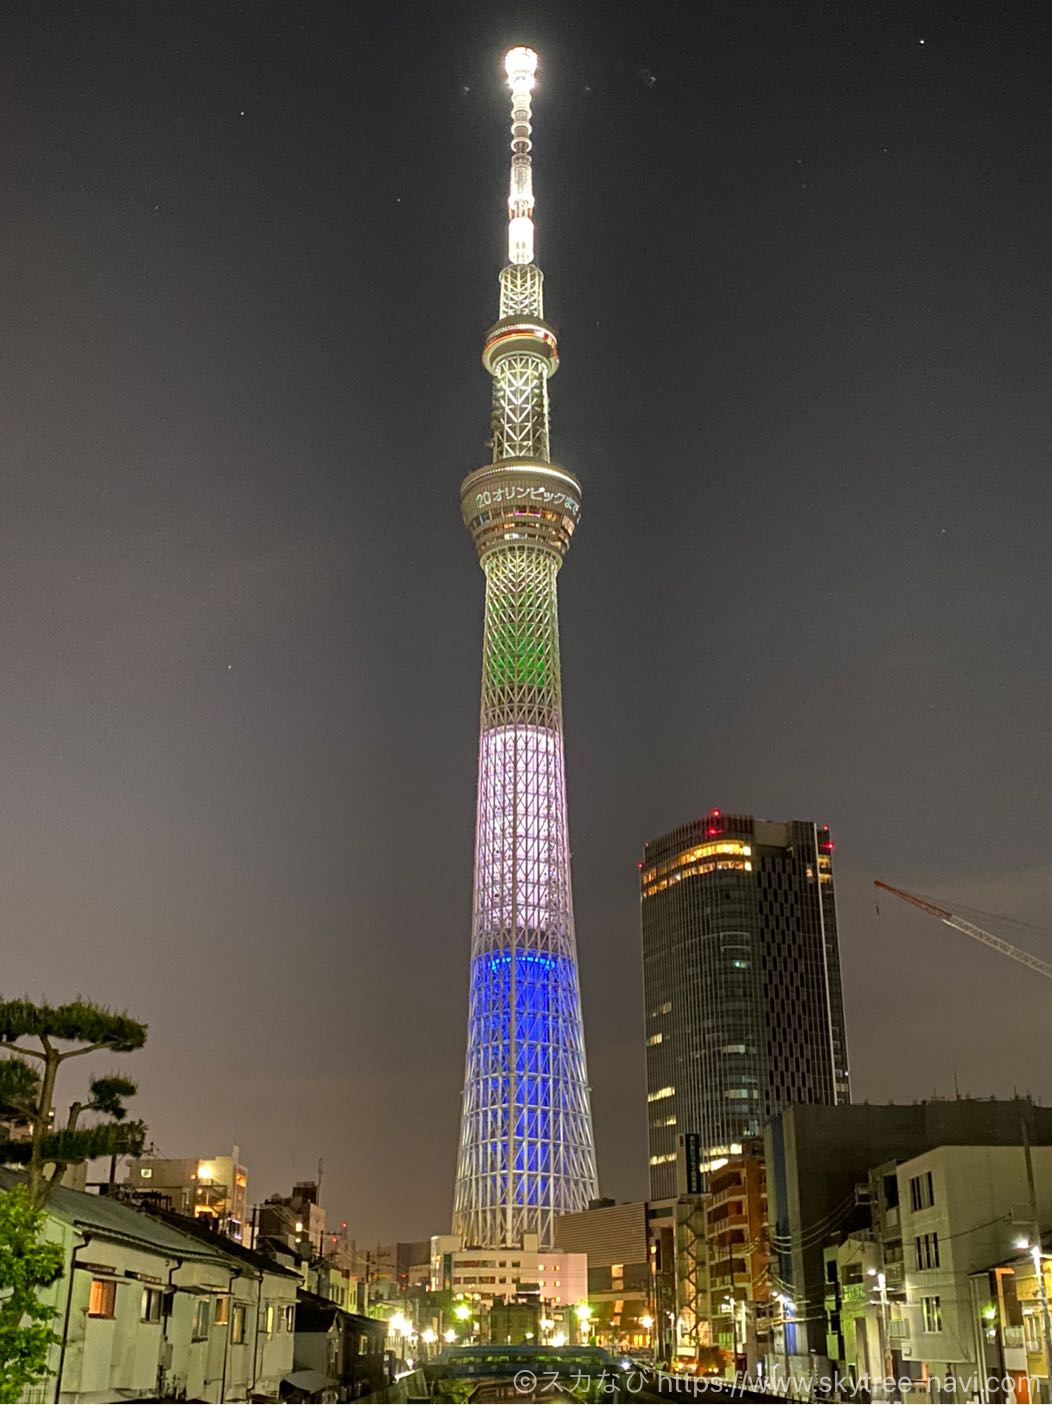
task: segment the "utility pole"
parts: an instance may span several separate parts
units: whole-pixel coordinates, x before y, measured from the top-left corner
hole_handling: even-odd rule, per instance
[[[1046,1401],[1052,1401],[1052,1322],[1046,1285],[1042,1252],[1042,1233],[1039,1218],[1029,1130],[1026,1114],[1021,1115],[1024,1150],[1032,1227],[1031,1252],[1036,1275],[1037,1297],[1041,1312],[1046,1372],[1043,1396]]]

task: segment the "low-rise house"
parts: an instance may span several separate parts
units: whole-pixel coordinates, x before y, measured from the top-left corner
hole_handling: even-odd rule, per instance
[[[145,1213],[111,1198],[60,1188],[53,1191],[46,1210],[44,1235],[64,1248],[64,1275],[40,1296],[55,1309],[53,1329],[61,1340],[51,1351],[48,1377],[24,1395],[25,1402],[97,1403],[129,1400],[194,1399],[207,1402],[278,1401],[282,1382],[293,1366],[297,1276],[221,1237],[176,1218]],[[21,1173],[0,1169],[0,1194],[25,1180]]]
[[[385,1321],[346,1312],[334,1303],[300,1290],[295,1340],[295,1369],[287,1379],[286,1395],[291,1398],[293,1391],[308,1399],[309,1386],[319,1387],[323,1379],[333,1387],[326,1397],[331,1400],[350,1401],[379,1392],[388,1384],[384,1356],[388,1329]]]

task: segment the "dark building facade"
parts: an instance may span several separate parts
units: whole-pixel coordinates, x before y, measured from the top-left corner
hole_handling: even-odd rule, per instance
[[[677,1136],[693,1136],[702,1169],[740,1151],[743,1143],[762,1134],[764,1123],[784,1108],[796,1103],[833,1105],[850,1101],[833,874],[833,842],[828,829],[807,821],[775,822],[714,811],[647,844],[640,869],[651,1197],[657,1200],[677,1194]]]
[[[640,1319],[653,1316],[650,1279],[651,1271],[648,1243],[648,1207],[646,1202],[617,1203],[597,1200],[586,1210],[561,1216],[556,1221],[556,1245],[564,1251],[587,1254],[588,1269],[588,1301],[594,1313],[591,1323],[595,1342],[600,1345],[626,1343],[633,1346],[651,1346],[651,1335]]]

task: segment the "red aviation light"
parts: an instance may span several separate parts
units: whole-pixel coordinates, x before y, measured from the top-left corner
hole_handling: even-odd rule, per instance
[[[709,813],[711,817],[718,818],[721,816],[721,810],[718,808],[712,808]]]

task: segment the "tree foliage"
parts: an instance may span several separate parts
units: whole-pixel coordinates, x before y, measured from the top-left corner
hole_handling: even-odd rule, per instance
[[[32,1206],[27,1186],[20,1186],[0,1194],[0,1402],[18,1401],[27,1387],[46,1375],[49,1348],[60,1340],[51,1329],[54,1312],[40,1301],[36,1291],[54,1282],[62,1273],[63,1253],[61,1245],[41,1239],[42,1212]]]
[[[136,1085],[119,1073],[90,1078],[88,1100],[71,1103],[64,1127],[55,1125],[54,1100],[59,1069],[67,1060],[104,1049],[116,1052],[131,1052],[144,1046],[148,1027],[125,1014],[79,999],[64,1005],[35,1004],[27,1000],[0,1001],[0,1049],[9,1051],[9,1057],[0,1059],[0,1121],[8,1124],[6,1136],[0,1126],[0,1163],[25,1165],[29,1172],[28,1193],[30,1205],[39,1210],[67,1167],[98,1157],[140,1153],[146,1136],[144,1123],[128,1119],[124,1100],[136,1093]],[[78,1124],[85,1112],[106,1120],[83,1126]]]

